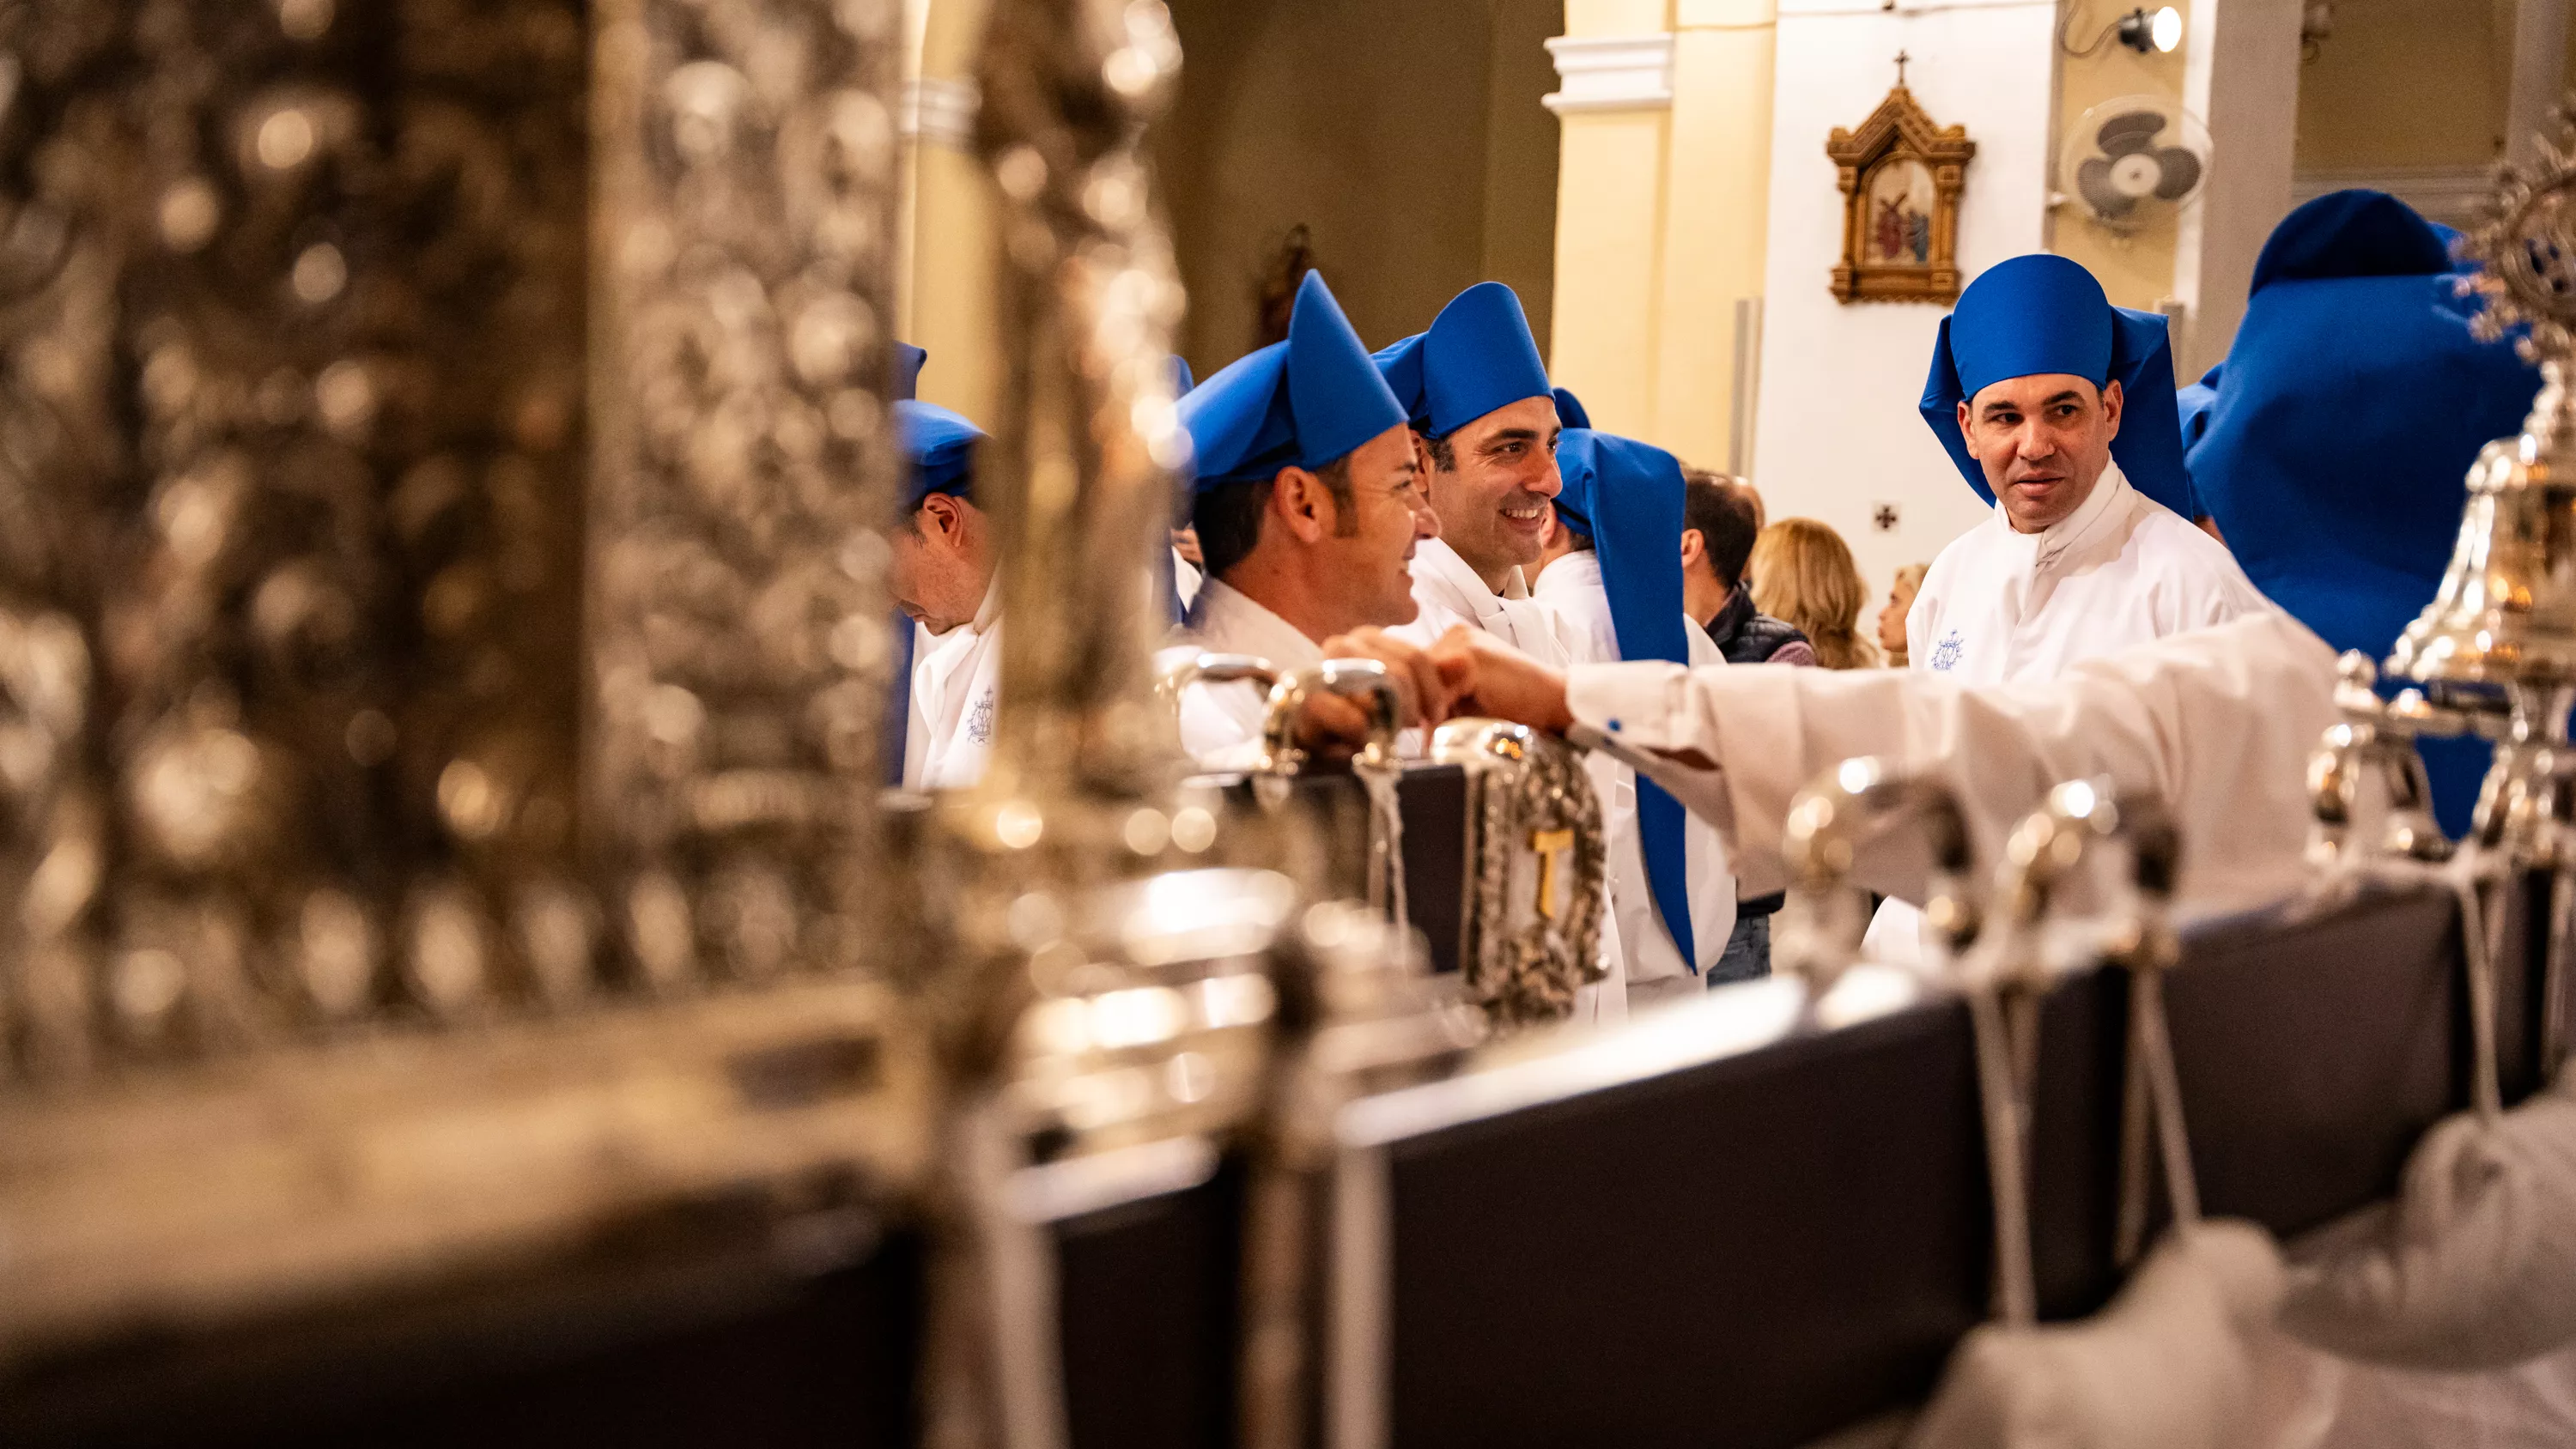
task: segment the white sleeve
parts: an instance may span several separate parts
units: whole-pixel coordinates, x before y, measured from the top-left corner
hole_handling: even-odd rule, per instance
[[[1685,840],[1691,916],[1698,967],[1703,977],[1720,962],[1737,917],[1738,889],[1725,841],[1710,820],[1694,812],[1688,820]],[[1726,668],[1725,657],[1704,629],[1686,617],[1685,626],[1691,668]]]
[[[1613,740],[1634,753],[1694,752],[1721,767],[1699,771],[1665,760],[1650,775],[1726,835],[1743,892],[1760,895],[1786,884],[1781,848],[1789,802],[1809,780],[1848,757],[1879,756],[1899,769],[1942,777],[1966,806],[1980,861],[1998,861],[2002,837],[2060,781],[2099,775],[2165,800],[2182,830],[2184,894],[2207,904],[2249,904],[2291,889],[2300,878],[2306,834],[2304,767],[2323,730],[2334,721],[2332,651],[2288,616],[2268,609],[2217,628],[2160,639],[2075,665],[2052,682],[1971,688],[1924,671],[1694,670],[1660,663],[1580,666],[1567,676],[1578,741]],[[1902,851],[1860,863],[1861,883],[1904,899],[1920,901],[1926,861]]]

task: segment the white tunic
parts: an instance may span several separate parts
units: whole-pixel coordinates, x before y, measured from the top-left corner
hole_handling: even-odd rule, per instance
[[[1612,920],[1625,962],[1626,994],[1631,1007],[1657,999],[1694,997],[1704,991],[1704,973],[1720,960],[1736,917],[1736,886],[1715,828],[1694,815],[1685,828],[1685,871],[1697,970],[1684,963],[1678,946],[1659,918],[1643,854],[1633,771],[1597,753],[1588,761],[1599,783],[1607,775],[1609,874]],[[1611,662],[1621,658],[1597,553],[1584,551],[1563,556],[1543,568],[1531,596],[1559,612],[1588,662]],[[1723,667],[1726,660],[1706,632],[1685,616],[1682,621],[1692,667]]]
[[[1782,839],[1791,799],[1822,771],[1855,756],[1879,756],[1901,770],[1941,778],[1961,800],[1980,870],[2000,861],[2003,838],[2060,781],[2108,774],[2119,788],[2152,792],[2172,810],[2183,841],[2180,893],[2193,906],[2236,910],[2280,898],[2302,887],[2309,820],[2304,782],[2308,756],[2336,713],[2334,651],[2288,615],[2269,610],[2072,664],[2054,680],[1971,688],[1922,670],[1831,671],[1775,666],[1692,669],[1661,663],[1577,666],[1567,679],[1578,741],[1614,740],[1639,751],[1693,751],[1718,765],[1704,770],[1657,759],[1647,773],[1721,831],[1744,892],[1758,895],[1787,885]],[[1920,851],[1865,852],[1853,871],[1857,883],[1918,903],[1926,883]]]
[[[2271,608],[2224,547],[2189,522],[2136,490],[2113,461],[2075,513],[2040,534],[2015,533],[2001,507],[1935,558],[1909,613],[1907,628],[1910,665],[1969,685],[2055,679],[2076,661],[2101,657],[2143,642],[2214,625]],[[1893,961],[1919,961],[1924,951],[1922,918],[1912,906],[1894,902],[1882,907],[1868,935],[1871,954]]]
[[[1208,579],[1201,585],[1195,602],[1155,661],[1158,674],[1202,651],[1252,655],[1266,660],[1284,673],[1322,662],[1320,646],[1279,615],[1220,580]],[[1267,711],[1266,695],[1254,682],[1193,685],[1183,693],[1178,710],[1182,747],[1204,770],[1248,769],[1257,754]]]
[[[1555,611],[1532,600],[1521,569],[1513,568],[1499,597],[1443,540],[1431,539],[1418,543],[1412,564],[1413,592],[1419,611],[1415,621],[1388,632],[1426,648],[1454,626],[1464,625],[1492,635],[1551,668],[1564,668],[1579,657],[1568,638],[1572,631]]]
[[[1913,667],[1947,674],[1960,683],[1982,684],[2053,678],[2071,663],[2119,651],[2139,642],[2210,626],[2270,607],[2222,544],[2135,489],[2112,462],[2080,508],[2056,526],[2037,534],[2015,533],[1999,505],[1985,521],[1944,548],[1931,566],[1908,615],[1908,650]]]
[[[905,788],[929,790],[967,787],[980,782],[992,751],[1001,659],[999,578],[991,586],[974,620],[939,636],[924,636],[917,641],[903,779]]]

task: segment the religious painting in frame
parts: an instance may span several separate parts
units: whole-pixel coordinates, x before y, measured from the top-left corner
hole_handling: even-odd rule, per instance
[[[1857,130],[1833,129],[1825,151],[1837,166],[1844,205],[1842,255],[1832,270],[1831,291],[1844,303],[1879,301],[1951,303],[1960,295],[1961,279],[1956,260],[1957,220],[1965,169],[1977,149],[1961,126],[1939,127],[1921,108],[1903,82],[1900,59],[1899,82]]]

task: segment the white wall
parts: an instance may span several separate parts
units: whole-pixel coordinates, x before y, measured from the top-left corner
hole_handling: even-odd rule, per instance
[[[1908,52],[1907,87],[1937,123],[1963,125],[1980,149],[1965,173],[1958,260],[1967,278],[2007,257],[2044,248],[2048,138],[2054,86],[2053,0],[1897,0],[1899,9],[1883,13],[1877,0],[1780,0],[1760,399],[1753,475],[1773,519],[1796,515],[1822,519],[1849,540],[1872,592],[1882,595],[1896,567],[1928,559],[1985,513],[1917,412],[1942,305],[1837,302],[1827,287],[1842,239],[1842,196],[1824,146],[1833,126],[1858,127],[1895,80],[1894,55]],[[1878,533],[1870,520],[1879,501],[1897,503],[1901,522],[1894,532]]]

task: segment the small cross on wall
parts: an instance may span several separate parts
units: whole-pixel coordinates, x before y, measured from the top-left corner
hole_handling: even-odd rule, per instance
[[[1895,63],[1898,71],[1897,84],[1902,87],[1905,82],[1905,69],[1910,60],[1910,54],[1901,49],[1895,57]]]
[[[1898,527],[1900,519],[1899,510],[1894,504],[1882,503],[1877,505],[1872,515],[1875,529],[1880,532],[1892,532]]]

